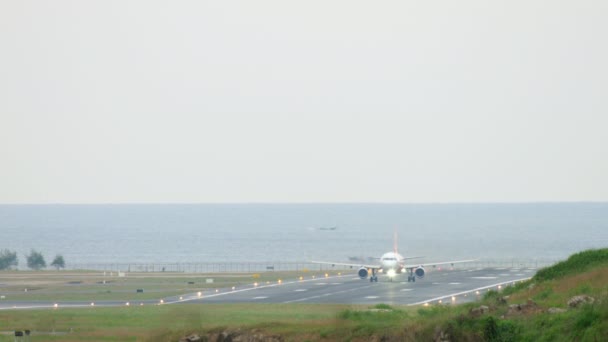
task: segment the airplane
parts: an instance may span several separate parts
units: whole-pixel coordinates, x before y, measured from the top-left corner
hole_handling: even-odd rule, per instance
[[[385,253],[379,258],[379,264],[372,265],[370,264],[358,264],[335,262],[315,261],[311,261],[312,263],[345,266],[352,267],[359,267],[357,274],[362,279],[367,279],[371,271],[370,282],[377,282],[378,278],[377,273],[385,273],[389,278],[391,282],[397,273],[408,273],[408,282],[415,282],[417,278],[422,279],[426,275],[425,265],[434,267],[440,265],[463,263],[475,261],[474,259],[470,260],[465,260],[438,262],[419,264],[405,264],[406,260],[421,258],[421,256],[405,257],[398,253],[397,248],[397,234],[395,231],[394,240],[394,247],[392,252]]]

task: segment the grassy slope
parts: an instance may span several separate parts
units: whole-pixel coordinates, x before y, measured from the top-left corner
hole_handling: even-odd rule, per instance
[[[271,334],[280,334],[288,340],[302,341],[311,340],[367,341],[373,336],[390,340],[435,340],[440,333],[448,334],[451,341],[603,341],[608,334],[608,249],[580,252],[563,262],[539,272],[532,280],[504,289],[502,293],[489,292],[481,302],[454,306],[442,305],[427,307],[403,307],[391,308],[382,304],[373,308],[341,305],[281,305],[259,304],[154,306],[146,307],[42,310],[14,311],[0,311],[0,331],[27,328],[45,331],[68,331],[73,328],[73,333],[57,336],[43,336],[41,340],[73,341],[90,340],[119,341],[134,340],[171,341],[192,332],[203,333],[228,329],[258,329]],[[587,294],[598,299],[595,304],[557,314],[545,313],[551,307],[567,308],[567,300],[577,294]],[[536,303],[535,309],[525,313],[508,314],[509,304],[526,303],[530,299]],[[470,313],[470,309],[481,305],[490,306],[490,313],[476,317]],[[498,298],[509,294],[508,303],[499,303]],[[0,336],[0,341],[11,341],[8,336]]]
[[[443,308],[421,309],[419,313],[433,319],[422,322],[421,332],[427,331],[425,337],[432,338],[430,331],[433,325],[438,329],[448,332],[455,340],[476,341],[603,341],[608,335],[608,249],[586,251],[573,255],[567,260],[542,270],[531,280],[506,289],[501,293],[490,291],[480,303],[473,303],[451,308]],[[566,309],[568,301],[572,296],[585,294],[598,299],[593,305],[586,305],[577,309],[568,309],[565,313],[551,314],[546,311],[552,307]],[[509,314],[509,304],[524,303],[531,299],[537,306],[526,312]],[[487,305],[491,312],[476,318],[469,313],[470,309],[482,305]],[[500,303],[499,298],[509,295],[507,303]]]

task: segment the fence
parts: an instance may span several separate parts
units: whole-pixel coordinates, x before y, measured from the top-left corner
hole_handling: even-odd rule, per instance
[[[171,272],[194,273],[248,273],[292,271],[304,271],[347,270],[352,268],[348,266],[344,266],[324,264],[319,264],[307,262],[250,262],[217,262],[215,263],[125,263],[93,264],[70,264],[66,265],[66,269],[73,270],[89,270],[112,271],[135,272]],[[470,268],[485,268],[489,267],[508,268],[532,268],[536,269],[552,265],[556,262],[555,260],[543,259],[486,259],[461,264],[449,265],[444,265],[441,267]],[[432,264],[422,264],[431,268]]]

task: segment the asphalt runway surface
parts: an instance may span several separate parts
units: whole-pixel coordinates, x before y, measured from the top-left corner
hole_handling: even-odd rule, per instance
[[[213,303],[213,304],[236,303],[299,303],[354,304],[371,305],[382,303],[393,305],[412,305],[461,303],[475,300],[489,289],[497,290],[533,276],[537,269],[530,268],[472,268],[461,267],[452,269],[428,269],[425,277],[414,282],[407,282],[407,275],[399,274],[391,281],[384,275],[380,275],[378,282],[372,282],[358,278],[355,271],[347,271],[340,275],[328,276],[307,276],[300,279],[287,279],[273,282],[255,283],[228,288],[208,289],[198,292],[155,300],[134,301],[72,302],[13,302],[4,300],[0,301],[0,310],[44,308],[108,306],[167,305]]]

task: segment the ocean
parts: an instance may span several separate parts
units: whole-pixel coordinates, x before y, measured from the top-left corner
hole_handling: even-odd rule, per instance
[[[425,262],[475,258],[500,260],[529,259],[558,260],[583,249],[608,247],[608,203],[526,203],[522,204],[144,204],[114,205],[0,205],[0,248],[18,252],[20,268],[25,268],[25,256],[32,249],[42,252],[48,263],[58,254],[62,254],[67,264],[151,263],[272,262],[298,262],[314,260],[347,261],[351,258],[379,257],[382,253],[393,250],[393,232],[397,230],[399,253],[406,255],[424,256]]]

